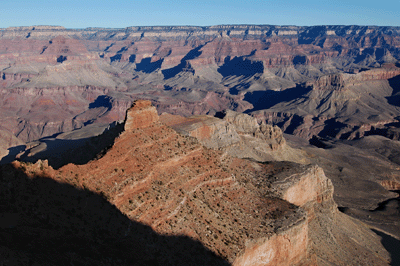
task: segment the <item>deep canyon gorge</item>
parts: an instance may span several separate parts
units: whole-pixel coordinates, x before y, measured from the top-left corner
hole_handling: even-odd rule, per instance
[[[55,264],[67,261],[72,264],[131,265],[399,265],[400,225],[400,27],[356,26],[322,26],[222,25],[209,27],[179,26],[68,29],[58,26],[37,26],[0,29],[0,174],[1,190],[0,261],[5,264]]]

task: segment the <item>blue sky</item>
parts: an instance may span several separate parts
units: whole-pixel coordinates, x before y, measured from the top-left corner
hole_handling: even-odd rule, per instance
[[[400,26],[400,0],[371,1],[367,0],[362,1],[356,0],[292,0],[272,1],[250,0],[246,1],[210,0],[201,1],[189,0],[174,0],[170,1],[152,0],[137,0],[133,1],[113,0],[71,0],[67,1],[47,0],[16,0],[10,1],[1,0],[0,11],[0,29],[11,26],[58,25],[70,28],[101,27],[120,28],[131,26],[166,25],[196,25],[201,26],[227,24],[260,24],[285,25],[358,25]]]

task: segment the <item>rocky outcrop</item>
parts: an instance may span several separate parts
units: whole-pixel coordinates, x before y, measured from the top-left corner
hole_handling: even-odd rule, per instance
[[[345,87],[345,83],[344,78],[342,74],[337,74],[335,75],[328,75],[320,77],[319,79],[312,84],[314,90],[336,90],[340,91],[341,90]],[[311,84],[306,84],[309,85]]]
[[[197,139],[205,146],[209,148],[217,149],[225,147],[240,142],[240,137],[234,125],[215,117],[207,116],[194,116],[187,118],[166,113],[163,113],[160,118],[163,123],[171,127],[178,132],[184,135],[195,137]]]
[[[287,146],[281,130],[276,126],[272,126],[264,123],[258,124],[256,119],[246,114],[238,113],[230,110],[226,110],[216,115],[219,117],[203,116],[194,116],[186,118],[163,113],[160,117],[161,121],[183,135],[195,137],[203,145],[209,148],[221,150],[233,157],[244,158],[251,158],[258,161],[277,160],[285,160],[303,163],[307,163],[307,160],[302,152]]]
[[[289,259],[280,256],[279,247],[274,248],[276,254],[263,256],[262,263],[266,265],[272,265],[276,262],[284,264],[293,259],[293,263],[306,258],[306,245],[307,226],[304,212],[283,200],[258,196],[258,189],[253,189],[253,182],[250,177],[256,170],[249,161],[221,157],[221,153],[204,148],[191,138],[176,134],[173,130],[159,123],[156,109],[147,101],[137,101],[127,112],[125,131],[117,138],[113,147],[100,159],[81,166],[67,165],[50,175],[57,176],[61,173],[67,173],[60,176],[67,182],[74,182],[77,187],[83,186],[94,191],[101,191],[115,206],[132,219],[150,226],[158,233],[179,235],[184,234],[203,243],[209,249],[233,263],[240,256],[244,257],[234,264],[245,265],[249,255],[246,249],[253,250],[257,244],[263,246],[273,243],[288,245],[283,238],[291,236],[299,238],[297,246],[298,254]],[[275,217],[267,221],[263,219],[267,216]],[[277,232],[281,237],[272,237]],[[274,209],[279,209],[279,213],[274,213]],[[263,248],[260,252],[266,252]]]
[[[400,190],[400,182],[396,180],[384,180],[386,181],[381,181],[380,183],[385,189],[390,190]]]
[[[351,218],[338,211],[337,205],[334,201],[333,196],[334,189],[331,181],[325,175],[322,169],[318,166],[304,167],[293,173],[293,167],[268,165],[271,168],[277,168],[271,185],[273,192],[288,201],[303,208],[307,213],[308,222],[309,256],[315,259],[317,265],[356,265],[360,264],[375,265],[387,265],[390,260],[390,255],[381,249],[379,237],[360,221]],[[370,255],[364,257],[359,256],[360,251]]]
[[[296,205],[310,210],[314,207],[313,205],[328,201],[332,203],[331,211],[334,211],[337,207],[333,201],[333,186],[330,180],[325,175],[322,169],[316,166],[315,166],[303,172],[294,174],[289,176],[281,175],[277,175],[277,177],[273,184],[281,194],[282,198]]]
[[[127,111],[125,123],[125,131],[131,131],[136,129],[147,128],[158,121],[159,119],[156,108],[152,106],[150,101],[137,101],[133,103],[132,108],[129,108]]]
[[[160,113],[166,111],[175,115],[214,115],[226,108],[241,112],[247,109],[256,120],[234,113],[229,121],[214,117],[198,116],[180,124],[184,130],[209,147],[242,158],[252,158],[258,161],[286,160],[304,163],[304,152],[288,148],[278,129],[269,125],[278,125],[283,131],[308,139],[315,135],[322,138],[357,139],[369,134],[378,134],[397,139],[399,135],[397,122],[399,101],[398,83],[399,75],[399,27],[343,26],[298,27],[294,26],[225,25],[209,27],[132,27],[124,29],[89,28],[82,30],[71,30],[60,27],[27,27],[0,29],[0,109],[2,118],[3,154],[20,150],[5,145],[22,145],[27,141],[96,123],[100,124],[123,120],[126,108],[136,99],[149,99]],[[336,226],[361,243],[360,235],[364,234],[375,241],[373,237],[358,227],[357,222],[349,222],[355,235],[350,234],[340,221],[347,220],[339,214],[310,220],[316,227],[319,222],[324,227],[334,220]],[[335,259],[323,259],[340,265],[340,254],[345,252],[344,261],[357,254],[330,245],[321,240],[317,248],[324,246],[331,247],[336,252]],[[149,121],[137,119],[133,124],[142,124],[143,128],[132,130],[142,130],[158,125],[153,111],[147,113]],[[332,234],[312,229],[334,242],[338,241],[330,235],[341,234],[337,229],[332,229]],[[159,137],[152,135],[154,139],[141,139],[149,143]],[[396,187],[396,184],[381,183],[387,187]],[[308,187],[307,180],[298,187]],[[324,213],[322,208],[313,213]]]
[[[6,130],[2,130],[0,126],[0,162],[3,163],[8,163],[12,161],[15,155],[17,155],[20,151],[24,149],[24,142],[20,140]],[[16,147],[14,148],[8,148],[10,147]]]
[[[324,99],[331,90],[335,91],[334,98],[340,98],[343,105],[357,100],[357,93],[349,93],[348,85],[357,86],[366,82],[376,82],[395,78],[399,73],[396,63],[399,58],[397,46],[399,30],[395,27],[351,26],[324,26],[312,27],[253,25],[226,25],[206,27],[131,27],[124,29],[107,29],[101,28],[71,29],[50,26],[14,27],[0,30],[0,86],[5,89],[25,88],[38,89],[68,88],[73,87],[103,88],[107,96],[116,99],[126,107],[137,98],[152,100],[159,111],[187,116],[205,114],[213,115],[225,109],[231,109],[240,112],[254,108],[256,110],[270,108],[271,104],[264,106],[265,101],[257,102],[260,98],[257,93],[269,90],[280,91],[304,83],[314,86],[315,95],[311,95],[315,104],[309,108],[301,108],[306,111],[334,107],[337,99],[328,102]],[[76,123],[102,123],[109,119],[123,120],[124,108],[112,108],[106,111],[91,110],[85,102],[86,108],[71,110],[65,103],[62,108],[69,110],[71,116],[76,118]],[[59,122],[70,123],[62,118],[65,113],[50,108],[48,112],[62,115],[47,122],[56,124],[51,130],[39,130],[45,128],[43,124],[32,126],[28,135],[24,129],[24,138],[39,138],[48,134],[59,133],[65,129]],[[328,111],[329,115],[311,118],[317,120],[309,135],[306,127],[288,131],[307,137],[318,134],[318,130],[330,127],[319,122],[337,113]],[[10,100],[10,105],[0,106],[7,114],[20,99]],[[284,121],[283,130],[297,128],[289,121]],[[20,130],[13,125],[8,128],[9,132],[17,136]],[[351,126],[343,135],[366,123],[362,122]],[[292,110],[287,116],[304,115]],[[79,96],[68,99],[77,103],[81,100]],[[365,116],[365,120],[375,116],[375,112]],[[30,124],[28,120],[22,120],[21,125]],[[341,96],[342,90],[351,95]],[[248,97],[253,92],[257,94],[254,98]],[[396,105],[396,97],[389,99]],[[24,119],[14,115],[13,120]],[[282,112],[278,108],[271,112]],[[380,121],[388,121],[386,116]]]
[[[92,101],[94,103],[99,96],[106,93],[108,89],[91,86],[85,86],[83,87],[75,86],[69,87],[31,88],[0,89],[0,93],[2,96],[0,109],[3,113],[3,127],[14,133],[14,135],[24,142],[32,141],[42,137],[79,128],[89,121],[94,120],[102,113],[106,112],[108,108],[100,105],[95,108],[91,108],[91,114],[78,116],[79,113],[84,113]],[[104,120],[105,124],[113,121],[112,119]],[[47,109],[47,113],[42,111]]]
[[[236,112],[229,110],[225,110],[221,115],[225,121],[234,125],[237,131],[242,134],[250,135],[254,137],[265,141],[269,143],[271,149],[276,150],[285,145],[285,140],[279,127],[270,125],[263,122],[259,125],[256,119],[246,114]]]
[[[361,138],[367,135],[376,134],[382,135],[392,138],[396,138],[397,116],[396,105],[397,82],[400,72],[399,68],[392,65],[387,65],[378,69],[366,70],[356,74],[341,73],[322,76],[312,82],[308,82],[286,91],[273,93],[268,92],[255,94],[254,101],[250,92],[248,97],[256,108],[251,114],[260,121],[266,121],[267,123],[279,125],[285,133],[296,135],[310,140],[314,135],[321,137],[352,140]],[[293,99],[286,102],[286,98]]]
[[[334,74],[323,76],[319,78],[314,82],[310,82],[305,85],[308,86],[313,86],[313,89],[318,90],[341,90],[347,87],[354,86],[363,82],[383,80],[388,80],[400,75],[400,69],[399,69],[393,65],[389,64],[383,67],[383,68],[364,71],[356,74]]]
[[[4,87],[10,87],[16,84],[23,82],[28,81],[32,78],[36,76],[37,76],[37,74],[23,73],[14,73],[0,72],[0,74],[1,80],[0,78],[1,86]]]
[[[178,134],[170,128],[160,123],[155,108],[147,101],[136,101],[127,112],[125,129],[115,141],[113,146],[100,158],[83,165],[67,165],[55,171],[44,162],[40,161],[33,165],[15,162],[14,166],[25,172],[29,176],[39,178],[45,177],[63,182],[102,195],[133,222],[144,224],[160,235],[185,235],[199,242],[218,256],[235,265],[317,265],[320,259],[338,264],[357,265],[347,256],[328,256],[317,246],[319,233],[330,229],[329,224],[321,222],[320,217],[333,217],[336,209],[332,197],[332,186],[319,167],[283,162],[277,162],[260,164],[253,161],[236,159],[200,145],[195,139]],[[380,244],[379,239],[373,239],[373,245],[366,244],[365,239],[355,237],[358,247],[362,247],[371,254],[359,257],[362,262],[369,260],[378,265],[385,263],[387,256]],[[123,228],[114,230],[114,235],[123,235],[126,240],[119,245],[129,249],[129,241],[136,232]],[[340,239],[346,238],[345,242],[328,246],[343,249],[342,243],[352,245],[353,238],[335,230],[334,236]],[[151,246],[157,238],[142,235],[140,241],[146,246],[144,255],[152,250]],[[169,262],[178,259],[171,250],[159,256],[155,256],[155,260],[164,261],[167,255]],[[354,223],[353,228],[360,228],[359,224]],[[355,249],[347,253],[354,256]],[[337,225],[344,225],[335,220]]]
[[[359,221],[353,220],[338,212],[336,204],[333,199],[333,186],[331,182],[325,175],[322,169],[316,166],[302,166],[273,163],[269,163],[260,174],[263,178],[255,178],[252,183],[259,188],[271,187],[268,193],[284,199],[306,210],[308,224],[302,223],[281,234],[274,235],[263,240],[249,241],[243,254],[234,261],[236,265],[262,265],[268,262],[274,265],[286,264],[281,259],[282,254],[291,260],[291,264],[301,264],[308,265],[330,263],[342,265],[356,263],[368,263],[385,265],[390,259],[387,253],[381,248],[379,238]],[[179,130],[185,129],[201,141],[210,140],[210,130],[204,129],[213,127],[203,121],[214,121],[214,127],[216,122],[215,118],[208,120],[204,118],[194,117],[192,122],[188,119],[180,118],[180,125],[185,125],[184,127],[178,126]],[[253,118],[242,116],[237,119],[242,126],[237,132],[253,132],[258,130]],[[372,256],[360,258],[358,250],[363,250]],[[307,243],[307,257],[299,256],[299,252],[305,252],[303,243]],[[227,130],[220,134],[221,138],[231,131]],[[326,231],[332,231],[333,236],[326,236]],[[332,243],[332,237],[342,239]],[[357,262],[352,261],[354,257],[358,257]],[[234,111],[229,116],[234,118]],[[286,255],[285,250],[291,251]],[[335,221],[332,225],[329,221]],[[332,254],[327,250],[333,250]],[[270,178],[265,179],[266,175]],[[227,129],[230,127],[221,127]],[[353,230],[351,234],[349,230]]]
[[[253,265],[257,266],[266,265],[287,265],[288,263],[291,265],[317,265],[316,261],[312,259],[304,259],[304,247],[308,245],[308,230],[307,222],[304,221],[294,226],[282,233],[275,234],[268,239],[255,241],[250,241],[246,246],[246,252],[234,261],[233,265],[248,266]]]

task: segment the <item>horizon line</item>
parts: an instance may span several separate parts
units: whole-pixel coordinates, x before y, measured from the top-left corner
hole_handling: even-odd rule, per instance
[[[365,27],[389,27],[400,28],[400,26],[382,26],[376,25],[346,24],[326,24],[304,25],[292,25],[286,24],[288,25],[268,24],[221,24],[198,26],[200,25],[190,25],[134,25],[123,27],[105,27],[99,26],[77,27],[78,28],[71,27],[71,28],[60,25],[28,25],[16,26],[0,27],[1,31],[2,30],[13,28],[46,27],[62,28],[68,30],[74,30],[97,29],[102,29],[119,30],[133,28],[137,27],[140,28],[165,27],[186,27],[205,28],[227,26],[267,26],[290,27],[319,27],[323,26],[340,27],[352,26]]]

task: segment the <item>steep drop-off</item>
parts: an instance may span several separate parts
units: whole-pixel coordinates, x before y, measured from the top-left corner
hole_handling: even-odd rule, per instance
[[[89,123],[102,123],[124,119],[124,108],[118,108],[121,102],[126,108],[137,98],[152,100],[159,110],[183,116],[212,114],[228,108],[237,111],[268,109],[268,116],[275,116],[273,121],[283,125],[284,131],[309,138],[314,134],[353,138],[379,127],[388,137],[393,135],[386,125],[399,116],[398,103],[398,68],[400,36],[398,27],[355,26],[316,26],[312,27],[253,25],[226,25],[206,27],[130,27],[123,29],[90,28],[86,29],[66,29],[62,27],[38,26],[0,29],[0,89],[7,101],[0,104],[0,110],[15,123],[7,122],[3,128],[24,142],[77,128]],[[67,97],[51,97],[41,89],[62,90]],[[112,104],[108,106],[98,106],[96,100],[99,95],[106,95]],[[306,96],[302,83],[315,84],[315,89]],[[321,86],[329,88],[346,85],[347,90],[318,90]],[[74,94],[76,90],[85,91],[89,95],[96,94],[95,98]],[[38,107],[45,115],[26,113]],[[299,124],[311,125],[310,133]],[[365,107],[378,104],[382,105],[382,109]],[[335,80],[346,80],[345,85],[338,85]],[[345,117],[337,122],[336,119],[344,113]],[[70,124],[75,117],[79,122]],[[389,70],[384,64],[394,66]],[[36,95],[33,103],[31,95]]]
[[[334,196],[341,210],[392,234],[398,227],[395,222],[383,227],[384,214],[378,209],[371,217],[383,216],[373,221],[364,214],[375,210],[398,195],[387,189],[397,189],[399,181],[396,142],[400,137],[399,70],[399,28],[368,26],[317,26],[311,27],[252,25],[225,25],[206,27],[131,27],[123,29],[90,28],[81,30],[44,26],[20,27],[0,29],[0,98],[1,128],[0,151],[1,163],[11,162],[17,155],[21,159],[49,158],[49,163],[57,168],[68,162],[83,164],[94,158],[99,151],[105,153],[122,127],[109,131],[105,142],[100,136],[95,141],[89,138],[111,128],[108,123],[124,120],[126,109],[137,99],[151,100],[159,114],[167,112],[173,127],[182,134],[195,137],[206,146],[242,158],[248,157],[259,161],[278,160],[289,160],[303,163],[309,161],[320,164],[335,186]],[[300,136],[303,147],[289,149],[276,126],[285,133]],[[256,120],[242,114],[233,113],[232,120],[222,116],[220,112],[227,109],[253,116]],[[82,144],[86,149],[85,153],[74,153],[73,149]],[[387,140],[374,135],[390,138],[393,145],[386,147]],[[51,149],[59,150],[57,155],[46,153]],[[242,128],[244,122],[254,128]]]
[[[319,167],[285,162],[258,163],[254,161],[233,158],[221,152],[205,148],[193,138],[181,135],[161,123],[156,110],[149,101],[136,101],[128,111],[124,126],[124,130],[102,157],[83,165],[70,164],[55,170],[42,161],[32,164],[18,162],[3,167],[1,179],[8,186],[1,186],[7,201],[18,197],[20,183],[15,183],[12,168],[18,169],[29,178],[34,189],[39,182],[58,182],[71,185],[78,189],[102,196],[116,208],[125,221],[116,228],[101,227],[103,231],[96,238],[98,242],[104,241],[102,237],[110,233],[123,251],[136,247],[132,242],[141,243],[141,254],[127,252],[119,258],[121,264],[140,263],[168,263],[182,265],[200,257],[194,254],[190,257],[178,255],[184,241],[175,240],[176,247],[163,244],[167,236],[186,236],[205,247],[207,251],[201,251],[198,245],[190,244],[196,253],[200,251],[202,259],[197,264],[224,264],[215,255],[234,265],[312,265],[328,263],[343,265],[388,265],[390,256],[380,243],[379,237],[358,221],[349,221],[347,216],[338,212],[332,197],[333,187]],[[34,224],[25,219],[23,205],[13,204],[8,216],[14,219],[1,220],[5,228],[15,228],[4,233],[18,239],[23,228],[46,230],[47,234],[42,234],[41,241],[56,241],[59,237],[47,223],[56,226],[57,219],[46,212],[45,203],[39,200],[39,206],[34,208],[33,217],[44,217],[46,223]],[[41,257],[33,257],[31,248],[23,248],[18,251],[26,258],[34,261]],[[14,245],[2,244],[2,252],[9,255],[17,251]],[[86,255],[86,259],[101,260],[104,256],[92,257],[98,250]],[[79,236],[86,242],[91,233],[81,234],[78,230]],[[75,222],[87,222],[84,216],[78,215]],[[330,236],[341,241],[330,242],[330,237],[323,235],[330,231]],[[139,233],[139,223],[143,228],[147,233]],[[72,258],[70,253],[61,253],[63,257]],[[340,231],[350,225],[351,231]],[[16,202],[23,203],[24,196]],[[32,192],[27,190],[25,196]],[[63,230],[69,227],[61,226]]]

